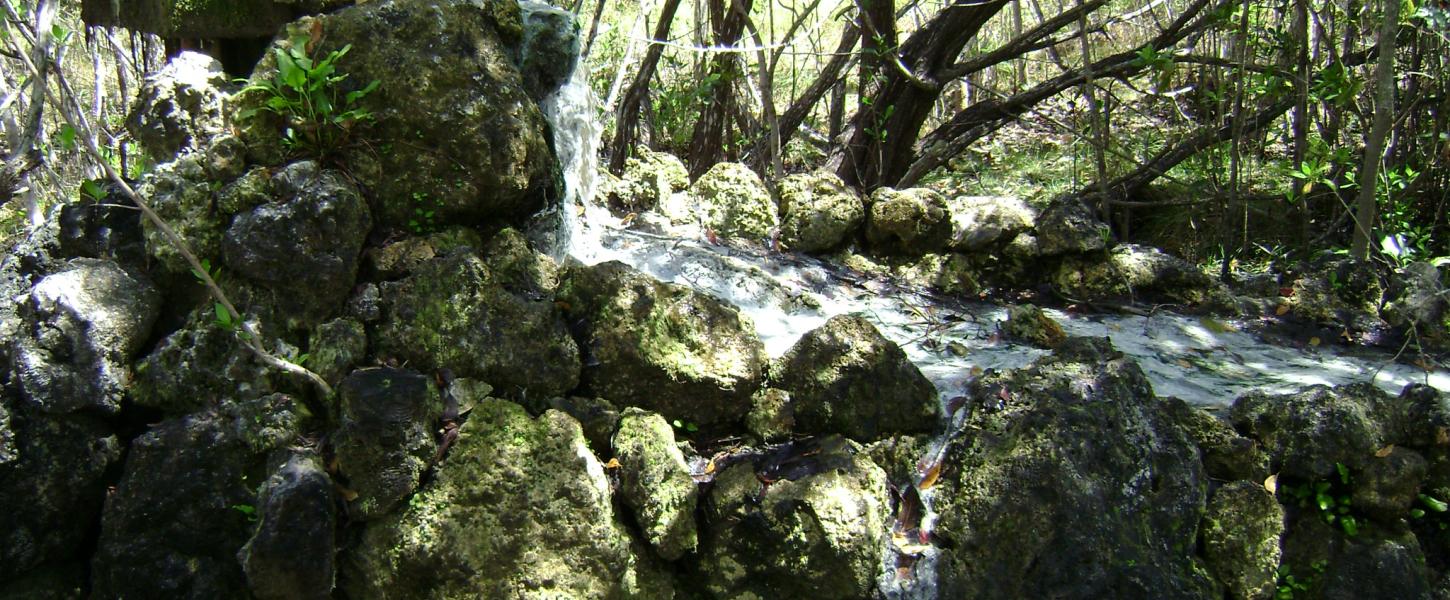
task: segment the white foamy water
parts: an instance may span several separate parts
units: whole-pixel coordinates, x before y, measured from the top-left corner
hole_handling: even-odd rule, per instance
[[[885,336],[897,343],[938,389],[942,402],[963,394],[973,376],[987,369],[1020,369],[1048,352],[1007,340],[997,333],[1007,314],[1002,306],[953,298],[852,271],[813,258],[700,240],[698,229],[682,228],[677,235],[658,235],[625,229],[593,198],[600,128],[582,64],[566,86],[545,102],[569,192],[558,214],[555,255],[589,265],[616,259],[657,278],[713,295],[735,306],[752,320],[770,356],[782,356],[801,336],[837,314],[860,314],[875,324]],[[1329,346],[1282,347],[1265,343],[1232,322],[1209,321],[1165,312],[1144,316],[1071,314],[1045,309],[1070,335],[1104,337],[1143,368],[1159,397],[1175,396],[1209,409],[1224,408],[1244,392],[1258,388],[1273,393],[1291,393],[1313,384],[1337,385],[1370,380],[1392,395],[1411,382],[1420,382],[1450,393],[1450,373],[1443,369],[1430,372],[1394,361],[1392,355],[1374,350],[1351,354]],[[935,598],[936,548],[927,548],[916,564],[914,578],[898,577],[894,552],[885,552],[877,588],[888,598],[916,599]],[[932,523],[931,490],[925,490],[926,525]]]

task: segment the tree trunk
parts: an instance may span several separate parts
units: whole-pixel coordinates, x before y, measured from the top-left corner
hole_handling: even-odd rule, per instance
[[[632,155],[634,147],[637,142],[639,114],[649,91],[649,86],[664,49],[662,42],[667,39],[672,21],[681,0],[665,0],[651,43],[641,64],[619,107],[616,118],[616,129],[614,141],[611,146],[610,171],[617,175],[622,174],[627,158]]]
[[[739,54],[733,51],[718,52],[710,61],[705,78],[710,90],[707,102],[696,121],[688,153],[688,166],[692,178],[700,176],[713,165],[737,154],[730,125],[738,102],[736,86],[743,76],[743,66]],[[709,18],[717,47],[734,47],[743,37],[745,25],[753,0],[709,0],[708,5]]]
[[[833,159],[837,173],[848,184],[867,190],[893,184],[904,174],[910,165],[921,128],[943,88],[941,75],[950,67],[965,45],[988,20],[1007,5],[1007,0],[958,0],[944,8],[903,43],[898,51],[870,58],[882,63],[878,82],[848,126],[848,141]]]
[[[1379,51],[1375,71],[1376,86],[1373,125],[1366,142],[1362,166],[1357,180],[1360,188],[1355,215],[1355,229],[1351,245],[1351,257],[1361,261],[1367,259],[1377,214],[1376,194],[1378,171],[1384,152],[1385,141],[1390,129],[1395,111],[1394,95],[1396,84],[1394,65],[1400,5],[1399,0],[1383,0],[1384,18],[1378,35]]]

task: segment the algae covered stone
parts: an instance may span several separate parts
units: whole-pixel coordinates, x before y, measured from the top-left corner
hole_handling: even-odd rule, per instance
[[[691,186],[691,193],[700,201],[699,214],[701,224],[721,236],[763,240],[768,239],[778,225],[777,207],[768,189],[757,175],[744,164],[723,162],[715,165]]]
[[[626,160],[624,174],[610,186],[608,195],[611,208],[623,213],[652,210],[669,200],[671,196],[688,188],[690,183],[688,170],[680,159],[668,153],[658,152],[643,147],[635,149],[635,154]],[[674,215],[687,221],[684,215]]]
[[[939,567],[942,598],[1221,598],[1195,556],[1208,485],[1195,444],[1161,408],[1145,375],[1134,362],[1121,358],[1104,340],[1069,339],[1055,354],[1023,370],[984,374],[971,385],[967,418],[947,450],[934,494],[934,508],[940,516],[933,533],[942,540],[943,554]]]
[[[1270,457],[1274,473],[1305,480],[1319,480],[1337,476],[1337,463],[1358,471],[1375,452],[1383,447],[1383,425],[1377,418],[1389,399],[1373,385],[1365,383],[1338,387],[1312,386],[1298,393],[1278,395],[1254,391],[1239,397],[1231,407],[1230,418],[1235,428],[1260,442]]]
[[[612,504],[609,484],[602,465],[589,450],[578,423],[563,413],[549,410],[536,419],[512,402],[489,398],[475,406],[447,458],[440,465],[436,478],[396,513],[367,526],[357,546],[344,554],[338,589],[356,600],[379,598],[668,598],[672,595],[665,577],[652,565],[644,548],[632,540]]]
[[[442,403],[429,378],[416,372],[387,368],[374,368],[355,371],[342,381],[339,387],[340,406],[339,425],[334,437],[337,467],[350,493],[346,494],[350,514],[357,519],[376,519],[388,513],[413,491],[436,455],[437,445],[432,429],[444,410]]]
[[[697,488],[682,454],[676,445],[672,427],[662,416],[635,408],[624,411],[612,442],[615,454],[619,461],[621,478],[620,493],[644,531],[647,540],[659,555],[666,560],[675,560],[694,550],[697,540],[695,513]]]
[[[1229,598],[1236,600],[1271,598],[1276,590],[1276,571],[1280,561],[1280,538],[1284,530],[1284,510],[1271,493],[1258,483],[1240,480],[1228,483],[1218,490],[1208,504],[1204,520],[1204,555],[1207,568],[1227,589]]]
[[[899,346],[882,336],[869,321],[854,315],[839,315],[802,337],[780,361],[774,372],[774,385],[790,393],[797,431],[804,433],[840,433],[863,443],[893,434],[924,432],[936,427],[939,410],[936,389],[908,359]]]
[[[1060,346],[1066,339],[1066,334],[1060,325],[1035,305],[1015,305],[1008,308],[1008,318],[1002,325],[1002,331],[1006,336],[1043,348],[1051,349]]]
[[[865,598],[872,592],[889,534],[887,481],[884,472],[867,458],[858,445],[837,435],[785,445],[757,461],[738,462],[725,469],[716,479],[706,505],[706,518],[699,570],[710,594],[717,598]]]
[[[653,279],[617,261],[570,269],[560,287],[559,299],[565,306],[584,355],[583,388],[622,406],[637,406],[660,413],[668,419],[687,421],[701,425],[732,422],[742,418],[750,408],[750,397],[761,383],[765,359],[763,346],[749,318],[718,298]]]
[[[936,192],[925,188],[914,188],[903,190],[880,188],[872,192],[866,228],[866,239],[877,249],[887,253],[918,255],[945,250],[950,242],[953,233],[950,208],[943,197]]]
[[[293,39],[309,39],[312,31],[324,32],[311,54],[321,58],[350,44],[352,49],[336,62],[337,72],[348,77],[336,85],[339,95],[360,90],[376,81],[378,87],[357,102],[374,117],[351,128],[338,147],[317,149],[335,154],[362,186],[370,191],[374,219],[382,226],[404,230],[420,209],[430,211],[437,222],[470,224],[521,219],[541,209],[557,192],[557,162],[547,137],[548,127],[536,102],[530,98],[515,62],[523,36],[518,3],[506,0],[490,0],[479,2],[369,2],[293,22],[274,44],[274,48],[290,47]],[[238,97],[235,121],[240,136],[258,158],[268,158],[262,148],[280,143],[284,125],[280,117],[265,111],[249,112],[266,101],[265,93],[251,92]],[[268,50],[252,75],[253,82],[273,79],[277,74],[275,51]]]
[[[498,392],[512,397],[531,395],[545,398],[564,394],[575,387],[579,379],[580,361],[576,344],[570,336],[557,306],[546,296],[532,290],[515,291],[468,248],[461,248],[450,254],[424,263],[405,279],[380,285],[383,315],[375,340],[377,354],[404,360],[416,368],[429,371],[448,367],[459,377],[476,377],[493,385]]]
[[[835,174],[827,172],[788,175],[778,183],[781,216],[780,241],[787,248],[802,252],[823,252],[839,246],[860,227],[865,218],[865,204],[857,193],[845,185]]]
[[[982,250],[1000,243],[1009,242],[1017,235],[1031,230],[1037,218],[1037,212],[1018,197],[959,196],[948,199],[953,226],[951,247],[956,250],[966,252]]]

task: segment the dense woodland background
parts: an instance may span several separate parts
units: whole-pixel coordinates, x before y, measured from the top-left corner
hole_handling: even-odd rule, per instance
[[[1327,253],[1346,253],[1394,267],[1414,260],[1449,261],[1450,143],[1450,6],[1439,0],[1425,2],[1170,0],[657,0],[564,0],[581,23],[582,48],[605,127],[602,164],[616,172],[643,147],[679,155],[697,176],[719,161],[743,161],[771,180],[784,174],[826,168],[863,190],[924,185],[963,195],[1019,195],[1041,205],[1068,195],[1086,200],[1111,225],[1119,241],[1150,243],[1183,255],[1226,277]],[[135,178],[160,157],[139,156],[125,130],[124,119],[140,76],[159,67],[176,42],[116,29],[85,27],[71,2],[0,0],[6,13],[0,36],[1,222],[6,239],[22,234],[52,204],[79,197],[100,171],[84,150],[92,139],[112,166]],[[72,102],[84,125],[63,117],[62,105]]]

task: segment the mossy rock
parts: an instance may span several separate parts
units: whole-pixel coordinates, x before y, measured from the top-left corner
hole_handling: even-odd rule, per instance
[[[778,183],[781,220],[780,241],[786,248],[802,252],[819,252],[831,250],[848,240],[865,220],[865,205],[859,194],[845,185],[835,174],[827,172],[789,175]]]
[[[557,297],[565,305],[584,357],[582,388],[622,406],[636,406],[660,413],[670,420],[681,420],[700,425],[736,423],[750,408],[750,397],[762,383],[765,359],[763,346],[749,318],[718,298],[655,280],[619,262],[608,262],[593,266],[569,268]]]
[[[338,588],[350,598],[361,600],[377,598],[669,598],[673,593],[667,578],[654,566],[643,547],[633,540],[614,509],[604,468],[588,449],[578,422],[562,413],[549,410],[535,420],[518,404],[489,398],[475,406],[433,482],[409,500],[404,509],[366,527],[358,544],[342,556]]]
[[[696,181],[690,188],[691,193],[700,203],[697,209],[701,225],[721,236],[745,238],[758,241],[769,239],[778,226],[777,206],[768,189],[757,175],[745,165],[737,163],[718,163]]]

